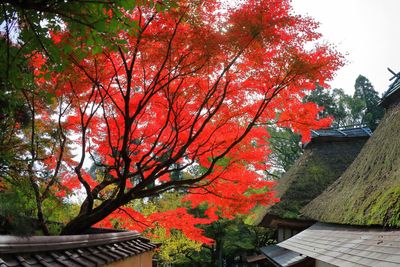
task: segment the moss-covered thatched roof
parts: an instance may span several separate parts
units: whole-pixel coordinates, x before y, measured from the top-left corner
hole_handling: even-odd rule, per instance
[[[341,175],[352,162],[360,151],[369,136],[367,136],[349,138],[345,137],[332,140],[326,140],[315,142],[311,142],[306,148],[303,154],[289,171],[285,173],[279,181],[276,189],[278,198],[280,196],[280,202],[269,208],[265,209],[263,215],[268,214],[277,215],[283,218],[297,218],[300,210],[302,208],[321,193]]]
[[[316,220],[324,222],[359,225],[380,225],[396,227],[400,227],[400,140],[399,136],[400,128],[400,105],[389,109],[377,129],[352,164],[335,183],[324,192],[305,207],[302,212],[305,216]]]

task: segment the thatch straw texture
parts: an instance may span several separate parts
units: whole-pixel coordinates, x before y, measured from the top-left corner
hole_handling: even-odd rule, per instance
[[[358,156],[351,165],[336,182],[331,185],[328,189],[302,209],[302,213],[307,217],[324,222],[359,225],[380,225],[396,227],[400,227],[400,140],[399,136],[400,130],[400,106],[395,106],[388,111],[380,124],[362,150]]]
[[[299,210],[320,194],[340,176],[353,161],[365,143],[368,137],[362,137],[360,138],[342,138],[331,141],[324,140],[323,142],[312,142],[308,145],[303,154],[289,171],[285,173],[279,181],[276,189],[281,201],[273,206],[264,210],[264,214],[270,214],[277,215],[283,218],[298,218]]]

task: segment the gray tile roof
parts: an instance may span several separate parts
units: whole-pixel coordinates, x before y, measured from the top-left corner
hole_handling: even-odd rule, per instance
[[[350,126],[352,127],[336,128],[331,128],[316,130],[311,130],[311,141],[304,144],[304,148],[308,147],[310,144],[319,142],[340,141],[351,141],[355,139],[365,139],[369,138],[372,134],[372,132],[370,128],[362,126]]]
[[[62,236],[36,236],[30,237],[0,236],[0,267],[23,266],[55,266],[69,266],[73,267],[78,266],[101,266],[149,251],[153,250],[159,246],[149,242],[149,240],[142,237],[136,232],[116,232],[112,233],[95,234]]]
[[[366,266],[385,267],[400,266],[400,230],[385,230],[381,228],[368,228],[329,224],[317,223],[289,239],[277,244],[281,247],[337,266]]]
[[[351,128],[323,129],[315,131],[312,131],[312,138],[323,137],[368,137],[372,135],[372,131],[367,127],[353,127],[355,128]]]
[[[294,265],[306,259],[306,256],[300,254],[293,251],[282,248],[275,245],[271,245],[269,246],[260,248],[261,252],[271,260],[275,265],[285,267]]]

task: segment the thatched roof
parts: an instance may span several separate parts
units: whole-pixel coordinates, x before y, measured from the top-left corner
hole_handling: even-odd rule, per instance
[[[318,143],[313,139],[306,147],[303,154],[289,171],[285,173],[279,181],[276,189],[278,198],[280,196],[280,202],[269,208],[265,209],[263,215],[268,214],[276,215],[285,218],[298,218],[299,210],[320,194],[342,174],[355,158],[370,135],[366,134],[359,136],[345,136],[339,137],[336,135],[334,139],[328,138],[318,139]],[[261,216],[258,223],[262,220]]]
[[[319,221],[335,223],[359,225],[380,225],[396,227],[400,227],[400,140],[399,136],[400,128],[400,104],[390,108],[374,133],[352,164],[335,183],[324,192],[305,207],[302,212],[305,216]]]
[[[390,85],[388,89],[384,94],[379,104],[384,107],[387,108],[390,106],[392,106],[396,105],[400,103],[400,73],[395,73],[389,69],[389,71],[393,73],[395,75],[390,79],[392,80],[394,79],[393,83]]]

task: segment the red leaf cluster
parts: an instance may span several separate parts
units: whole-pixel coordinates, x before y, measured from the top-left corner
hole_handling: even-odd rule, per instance
[[[306,49],[321,36],[315,32],[317,24],[311,19],[293,15],[288,1],[249,0],[239,6],[222,11],[219,1],[194,2],[178,0],[178,7],[162,12],[145,5],[126,15],[128,19],[136,21],[140,28],[120,32],[119,40],[109,39],[110,46],[103,46],[100,54],[82,40],[73,40],[68,32],[52,33],[54,43],[60,46],[73,44],[75,51],[63,55],[71,63],[60,73],[51,73],[52,79],[38,83],[44,90],[52,91],[62,107],[66,107],[61,120],[70,144],[78,148],[77,159],[65,158],[65,165],[74,172],[60,172],[61,183],[71,189],[83,187],[87,196],[79,216],[68,225],[66,231],[80,230],[104,219],[126,218],[118,221],[123,227],[132,228],[130,217],[149,226],[156,222],[166,228],[178,228],[199,241],[202,233],[193,226],[223,217],[230,218],[235,215],[248,213],[256,204],[269,205],[276,201],[272,189],[273,183],[265,180],[263,173],[267,165],[269,151],[266,125],[275,123],[283,127],[289,127],[303,135],[303,141],[309,140],[310,130],[328,126],[331,119],[318,119],[318,108],[314,103],[302,103],[302,97],[317,84],[331,78],[333,73],[341,64],[341,56],[327,45],[314,45],[314,49]],[[207,219],[197,219],[182,209],[154,214],[146,218],[133,210],[118,210],[132,200],[157,195],[176,188],[187,193],[186,199],[193,208],[208,202]],[[91,177],[82,168],[89,161],[97,167],[96,178]],[[35,62],[35,72],[44,64],[39,57]],[[83,59],[76,51],[81,50],[89,52]]]

